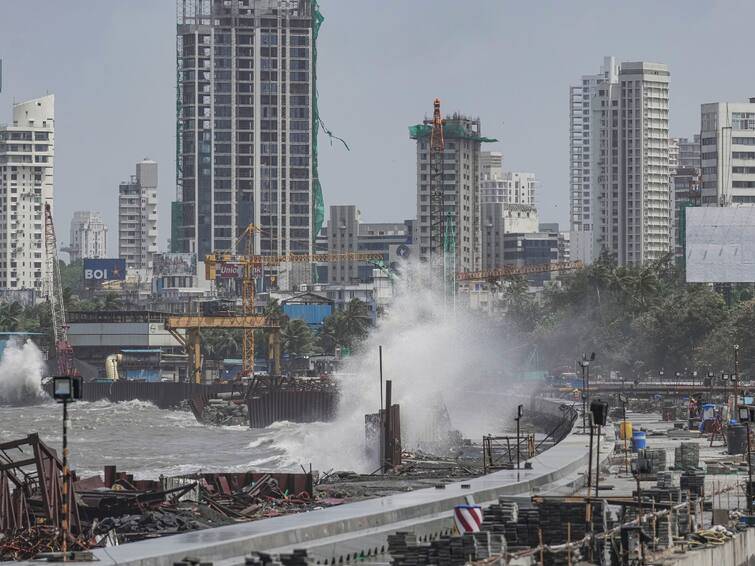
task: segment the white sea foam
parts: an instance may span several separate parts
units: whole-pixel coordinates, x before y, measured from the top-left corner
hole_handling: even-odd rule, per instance
[[[396,286],[396,295],[388,313],[371,332],[360,351],[345,364],[339,377],[341,393],[338,418],[332,423],[317,423],[292,429],[282,423],[270,428],[278,446],[303,465],[311,462],[319,469],[351,469],[366,472],[375,470],[377,462],[368,458],[365,447],[365,414],[377,412],[380,402],[378,345],[383,346],[383,372],[385,380],[393,380],[393,403],[400,405],[403,447],[411,448],[423,441],[442,439],[451,427],[475,438],[499,429],[510,408],[505,398],[511,384],[502,376],[507,360],[505,333],[486,320],[459,305],[443,305],[448,302],[431,283],[426,265],[405,265],[403,278]],[[442,418],[446,406],[450,420]]]
[[[46,398],[42,388],[42,379],[46,371],[46,365],[42,353],[31,340],[21,341],[14,338],[7,343],[0,360],[0,402],[11,404],[22,404],[40,402]]]

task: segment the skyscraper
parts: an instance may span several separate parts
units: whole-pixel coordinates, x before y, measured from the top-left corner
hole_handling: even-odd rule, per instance
[[[43,206],[53,202],[54,114],[54,94],[13,105],[13,125],[0,127],[0,289],[31,289],[40,294],[43,290],[45,255]]]
[[[479,268],[479,194],[480,172],[480,148],[482,142],[493,141],[482,137],[480,120],[457,114],[443,119],[445,147],[443,154],[442,183],[443,191],[444,233],[455,239],[455,271],[469,271]],[[430,216],[432,185],[431,170],[431,155],[429,140],[432,120],[426,120],[421,124],[410,128],[410,137],[417,140],[417,225],[413,238],[422,261],[430,259],[431,241],[431,220]]]
[[[215,250],[229,250],[250,222],[261,228],[254,240],[255,254],[312,253],[313,235],[322,225],[322,201],[317,180],[316,135],[318,125],[315,85],[315,42],[320,19],[314,0],[236,0],[212,1],[178,0],[177,51],[178,96],[177,121],[177,198],[172,215],[171,249],[182,252],[197,252],[201,257]]]
[[[702,185],[702,205],[755,205],[755,97],[748,102],[730,103],[724,102],[705,104],[701,105],[701,149]]]
[[[582,85],[570,88],[571,133],[570,138],[571,170],[571,258],[591,261],[603,253],[611,254],[621,264],[637,265],[660,258],[670,250],[671,216],[670,212],[668,104],[669,70],[664,64],[633,62],[616,65],[613,58],[606,58],[600,74],[582,77]]]
[[[87,258],[102,258],[107,257],[107,227],[104,223],[101,213],[89,211],[75,211],[70,226],[70,243],[68,249],[71,261]]]
[[[136,175],[131,176],[130,180],[120,184],[118,213],[119,229],[118,237],[119,257],[126,260],[127,269],[147,270],[147,276],[151,275],[153,264],[153,257],[157,251],[157,192],[158,166],[156,162],[146,159],[136,164]]]

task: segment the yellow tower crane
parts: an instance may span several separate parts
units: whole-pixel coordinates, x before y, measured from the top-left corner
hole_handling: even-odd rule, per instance
[[[245,254],[237,254],[230,251],[216,252],[205,257],[205,275],[208,280],[214,281],[220,272],[221,277],[231,276],[241,280],[242,296],[242,318],[246,322],[235,327],[243,329],[242,358],[242,375],[251,375],[254,370],[254,330],[260,328],[273,330],[270,336],[270,349],[274,367],[273,373],[280,372],[280,321],[267,317],[255,316],[254,302],[256,289],[256,280],[264,275],[265,269],[279,266],[284,263],[304,263],[358,261],[362,262],[384,259],[384,253],[356,252],[347,252],[316,254],[254,255],[253,239],[255,233],[262,230],[257,226],[250,223],[235,242],[233,249],[237,249],[242,239],[246,238]],[[229,317],[191,317],[199,319],[217,318],[228,320],[219,324],[230,324]],[[231,326],[221,326],[227,328]]]

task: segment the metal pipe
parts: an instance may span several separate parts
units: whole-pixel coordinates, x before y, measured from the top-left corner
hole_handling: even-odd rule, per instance
[[[592,414],[589,417],[590,424],[589,425],[589,442],[588,465],[588,471],[587,494],[589,495],[592,485],[592,465],[593,443],[593,435]]]
[[[598,430],[598,434],[596,450],[596,459],[595,482],[595,496],[598,497],[599,485],[599,477],[600,455],[601,431],[601,425],[597,425]]]

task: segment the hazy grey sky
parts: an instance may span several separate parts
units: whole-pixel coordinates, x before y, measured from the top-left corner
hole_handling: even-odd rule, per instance
[[[501,141],[489,148],[503,151],[506,169],[536,172],[541,183],[537,198],[542,221],[568,221],[568,87],[582,75],[597,72],[605,54],[621,60],[645,60],[669,64],[671,75],[671,134],[684,137],[699,130],[699,106],[702,102],[744,100],[755,95],[752,37],[755,3],[751,0],[518,0],[320,0],[325,19],[320,35],[318,72],[321,114],[329,129],[349,142],[350,152],[320,136],[321,176],[326,204],[358,204],[366,221],[391,221],[415,216],[415,153],[406,128],[432,110],[433,97],[441,97],[444,109],[481,116],[484,133]],[[3,60],[3,91],[0,95],[0,122],[11,121],[11,102],[54,92],[56,99],[55,212],[60,241],[68,243],[68,226],[74,209],[102,210],[110,227],[110,251],[116,252],[117,232],[116,215],[118,183],[134,172],[135,161],[147,156],[160,162],[160,247],[169,235],[169,205],[175,194],[175,2],[171,0],[1,0],[0,5],[0,56]]]

